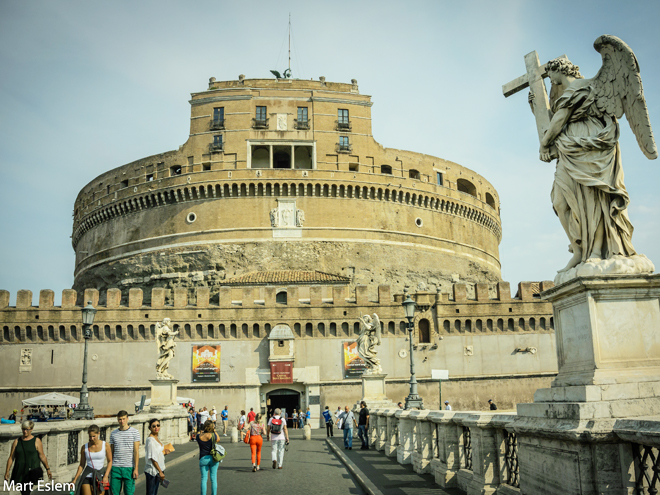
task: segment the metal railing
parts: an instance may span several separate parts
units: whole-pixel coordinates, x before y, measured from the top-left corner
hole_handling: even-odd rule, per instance
[[[296,129],[301,130],[308,130],[310,129],[310,125],[308,120],[302,120],[294,119],[294,125]]]
[[[79,444],[78,440],[79,436],[79,431],[68,431],[67,452],[67,465],[73,464],[78,462],[79,460],[78,456],[79,452]]]
[[[346,122],[347,121],[335,121],[336,125],[336,130],[341,131],[346,131],[351,132],[352,130],[352,125],[350,121]]]
[[[214,130],[223,129],[225,128],[224,121],[224,119],[215,119],[211,121],[210,126],[210,130]]]
[[[660,490],[660,456],[657,448],[646,445],[632,443],[632,448],[635,477],[635,495],[657,495]]]
[[[348,153],[352,151],[352,146],[351,144],[343,145],[339,143],[337,143],[336,146],[336,152],[339,153]]]
[[[223,151],[223,143],[211,143],[209,146],[210,151],[215,152]]]
[[[252,127],[255,129],[268,129],[269,127],[269,120],[268,118],[264,119],[259,119],[253,118],[252,121]]]
[[[504,430],[503,431],[505,438],[505,450],[506,472],[506,484],[520,488],[518,456],[518,446],[517,437],[515,433]]]
[[[463,440],[464,462],[464,468],[471,471],[473,468],[472,457],[471,434],[469,427],[463,426]]]

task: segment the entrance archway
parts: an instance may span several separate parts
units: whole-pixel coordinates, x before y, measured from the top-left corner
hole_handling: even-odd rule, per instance
[[[282,415],[284,415],[285,409],[289,418],[287,424],[288,428],[292,427],[291,415],[294,409],[299,410],[300,408],[300,392],[290,389],[280,388],[267,393],[267,405],[270,400],[270,404],[266,406],[269,411],[278,408],[282,409]]]

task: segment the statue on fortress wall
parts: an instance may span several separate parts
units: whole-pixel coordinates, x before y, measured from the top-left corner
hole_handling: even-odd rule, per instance
[[[364,373],[365,375],[376,374],[382,374],[382,368],[379,360],[377,356],[377,348],[381,343],[381,324],[378,316],[375,312],[373,316],[365,315],[360,317],[360,332],[356,342],[358,355],[362,358],[366,365],[367,369]]]
[[[530,88],[529,101],[536,116],[540,139],[540,160],[547,162],[558,158],[551,195],[553,207],[569,239],[572,256],[566,267],[558,272],[555,283],[560,284],[576,277],[606,274],[653,273],[654,265],[643,255],[637,254],[631,242],[633,227],[628,217],[627,209],[630,201],[624,182],[621,155],[618,141],[620,132],[618,119],[625,115],[636,137],[642,151],[650,160],[658,157],[642,87],[639,64],[632,50],[621,39],[605,34],[594,41],[594,47],[602,56],[602,66],[594,78],[586,79],[579,73],[579,68],[563,56],[548,62],[545,67],[552,84],[549,100],[546,100],[545,88],[538,85],[538,80],[544,76],[543,67],[530,63],[527,56],[528,75],[527,82]],[[536,71],[535,78],[529,75],[532,69]]]
[[[160,379],[173,379],[174,377],[167,372],[170,361],[175,357],[175,349],[177,345],[174,341],[174,337],[180,332],[172,330],[171,322],[170,318],[165,318],[162,323],[156,323],[156,342],[160,355],[156,364],[157,378]]]
[[[279,212],[278,208],[274,208],[270,210],[270,216],[271,226],[274,228],[279,226]]]
[[[305,220],[304,211],[300,209],[296,209],[296,227],[303,227],[303,224]]]

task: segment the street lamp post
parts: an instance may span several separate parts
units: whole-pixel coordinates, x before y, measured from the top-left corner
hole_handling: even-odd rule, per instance
[[[415,301],[410,298],[407,289],[404,289],[404,295],[405,299],[402,304],[404,307],[406,319],[408,320],[408,324],[410,351],[410,370],[411,374],[410,383],[410,391],[405,400],[405,410],[418,409],[423,409],[423,399],[418,395],[416,378],[415,373],[413,347],[413,336],[414,326],[413,322],[416,304]]]
[[[88,301],[87,306],[82,309],[83,330],[84,342],[84,358],[83,365],[82,386],[80,396],[80,402],[74,411],[72,419],[94,419],[94,415],[93,408],[89,405],[88,398],[89,396],[87,384],[87,368],[88,346],[88,340],[92,337],[92,332],[91,328],[97,311],[92,305],[92,301]]]

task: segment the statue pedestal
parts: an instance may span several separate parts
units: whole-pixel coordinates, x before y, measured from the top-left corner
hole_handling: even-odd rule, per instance
[[[169,409],[180,409],[180,408],[177,402],[177,386],[178,380],[174,379],[157,379],[148,381],[151,383],[150,411]]]
[[[382,408],[395,407],[394,403],[387,398],[386,393],[386,387],[385,378],[387,374],[366,374],[362,376],[362,400],[366,403],[368,408]],[[357,409],[359,409],[359,402],[357,405]]]
[[[616,419],[660,415],[660,279],[660,275],[619,275],[582,278],[572,280],[542,293],[542,298],[553,303],[559,372],[550,389],[537,389],[532,404],[518,404],[518,417],[512,426],[518,436],[521,489],[523,493],[545,494],[588,493],[613,494],[627,492],[622,483],[621,470],[629,460],[622,453],[627,451],[612,432]]]

